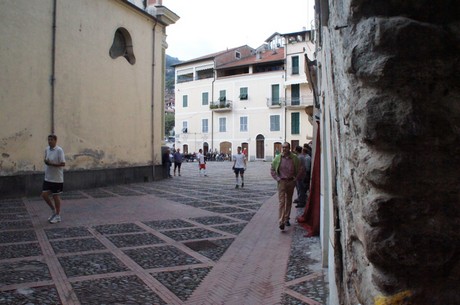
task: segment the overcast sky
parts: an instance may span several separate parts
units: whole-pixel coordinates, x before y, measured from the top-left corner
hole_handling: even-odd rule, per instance
[[[242,1],[220,0],[163,0],[163,5],[178,15],[180,19],[175,24],[168,26],[166,30],[168,47],[166,53],[183,61],[247,44],[251,47],[256,48],[275,32],[285,33],[300,31],[304,28],[311,29],[313,21],[313,0],[246,0]]]

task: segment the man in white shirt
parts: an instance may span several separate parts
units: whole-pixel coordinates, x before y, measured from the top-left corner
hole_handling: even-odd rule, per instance
[[[57,136],[53,134],[48,136],[48,142],[49,146],[45,149],[45,156],[44,160],[45,166],[45,174],[41,196],[52,210],[52,215],[47,219],[51,223],[57,223],[61,221],[60,213],[61,209],[61,200],[60,195],[63,190],[63,186],[64,178],[63,169],[65,165],[65,155],[63,149],[59,146],[56,145],[57,141]],[[53,197],[54,205],[51,199],[50,194]]]
[[[237,149],[237,154],[233,155],[233,159],[234,161],[232,169],[234,170],[236,179],[236,184],[235,188],[239,188],[239,175],[241,178],[241,186],[243,189],[244,185],[244,172],[246,168],[247,162],[246,155],[241,152],[242,147],[238,146]]]
[[[196,156],[197,159],[199,163],[199,173],[201,177],[202,171],[205,177],[206,175],[207,177],[206,170],[206,165],[205,158],[202,152],[202,149],[199,149],[199,153]]]

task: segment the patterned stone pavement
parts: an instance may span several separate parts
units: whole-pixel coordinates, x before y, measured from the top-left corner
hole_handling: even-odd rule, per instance
[[[305,231],[292,220],[292,226],[281,233],[277,225],[277,212],[276,185],[269,174],[269,162],[250,162],[245,177],[245,188],[235,189],[235,181],[230,162],[208,162],[208,177],[199,177],[196,163],[183,163],[182,176],[160,181],[67,192],[63,196],[62,222],[54,225],[48,223],[49,210],[39,197],[31,198],[0,199],[0,304],[230,304],[241,305],[264,304],[327,304],[328,285],[325,270],[321,268],[319,238],[304,238]]]

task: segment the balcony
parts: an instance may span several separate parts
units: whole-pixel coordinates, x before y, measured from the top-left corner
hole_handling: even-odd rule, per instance
[[[232,101],[228,100],[218,100],[220,101],[211,102],[210,105],[210,110],[218,112],[232,111]]]
[[[270,108],[281,108],[284,102],[284,98],[267,98],[267,107]]]
[[[302,109],[308,106],[312,106],[313,104],[313,96],[301,96],[303,97],[290,98],[286,98],[286,102],[285,104],[288,109],[298,109],[302,108]]]

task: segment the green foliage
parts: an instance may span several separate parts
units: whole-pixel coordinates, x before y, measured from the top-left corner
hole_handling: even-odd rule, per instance
[[[165,83],[165,89],[168,90],[174,90],[175,80],[174,81],[175,74],[174,67],[171,67],[172,65],[177,64],[182,62],[177,58],[167,55],[166,56],[166,64]]]
[[[165,116],[165,133],[167,137],[169,135],[171,130],[174,128],[175,124],[175,117],[174,113],[166,113]]]

